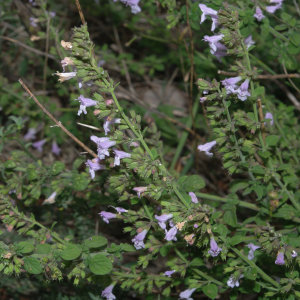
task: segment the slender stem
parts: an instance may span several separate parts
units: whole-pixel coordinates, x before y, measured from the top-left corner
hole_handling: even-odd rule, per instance
[[[121,276],[125,278],[136,278],[140,276],[140,274],[126,274],[122,272],[117,272],[113,271],[113,275],[117,275]],[[149,275],[147,275],[147,278],[153,278],[155,280],[169,281],[173,281],[173,279],[166,276]]]
[[[85,19],[82,11],[81,6],[79,2],[79,0],[75,0],[79,14],[83,25],[85,24]]]
[[[216,284],[224,287],[225,285],[221,282],[216,280],[203,272],[198,269],[191,267],[192,270],[196,273],[209,281],[210,281]],[[187,264],[189,264],[189,263],[177,248],[174,248],[175,251],[179,258]]]
[[[189,209],[190,206],[189,205],[178,190],[174,182],[173,187],[173,189],[176,194],[178,197],[187,208]]]

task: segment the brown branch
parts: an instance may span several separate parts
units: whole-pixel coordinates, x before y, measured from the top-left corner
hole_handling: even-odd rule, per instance
[[[80,141],[71,133],[60,123],[62,122],[57,121],[51,113],[47,111],[47,110],[38,100],[32,93],[20,78],[19,81],[22,86],[25,90],[41,109],[57,124],[57,127],[59,127],[68,135],[78,144],[83,148],[90,154],[94,157],[97,158],[99,157],[89,148]]]
[[[300,94],[300,91],[291,79],[290,78],[292,77],[287,77],[289,82],[290,82],[290,83],[299,94]],[[292,75],[296,75],[294,74],[288,74],[286,68],[285,69],[285,65],[283,62],[283,67],[284,71],[287,76]]]
[[[79,14],[83,25],[85,24],[85,19],[82,11],[81,6],[79,2],[79,0],[75,0]]]
[[[300,78],[300,74],[289,74],[285,73],[287,74],[268,75],[257,75],[256,79],[272,79],[289,78]],[[229,72],[220,70],[219,69],[218,74],[230,76],[238,76],[238,73],[233,72]]]

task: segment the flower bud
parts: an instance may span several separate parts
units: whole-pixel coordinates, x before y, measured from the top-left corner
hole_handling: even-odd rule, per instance
[[[97,109],[95,110],[94,110],[93,114],[96,115],[100,114],[101,112],[101,110]]]
[[[109,106],[113,104],[114,103],[112,99],[108,99],[107,101],[106,99],[106,106]]]
[[[138,228],[137,231],[137,233],[141,233],[143,230],[143,228]]]

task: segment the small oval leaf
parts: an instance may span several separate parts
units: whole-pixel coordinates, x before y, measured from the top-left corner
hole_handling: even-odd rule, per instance
[[[42,266],[37,258],[33,257],[27,257],[25,261],[24,268],[31,274],[38,274],[42,273],[43,269]]]
[[[96,254],[96,255],[92,257],[89,261],[89,267],[92,272],[97,275],[103,275],[107,274],[111,272],[113,266],[111,261],[105,256],[100,254]]]
[[[60,257],[65,260],[73,260],[79,257],[81,253],[82,249],[75,245],[69,245],[60,253]]]
[[[107,244],[107,239],[101,236],[94,236],[90,238],[85,240],[85,245],[89,248],[97,248],[103,246]]]

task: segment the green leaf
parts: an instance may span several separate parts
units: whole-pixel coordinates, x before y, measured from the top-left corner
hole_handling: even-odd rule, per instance
[[[294,218],[296,216],[298,216],[298,214],[296,210],[292,207],[289,205],[284,204],[283,206],[279,208],[273,216],[275,218],[282,218],[286,220],[290,220]]]
[[[232,193],[236,193],[239,190],[244,189],[249,186],[248,180],[246,179],[235,179],[237,180],[233,180],[230,184],[230,189]]]
[[[223,221],[227,224],[233,227],[236,227],[237,225],[237,224],[236,207],[232,208],[234,209],[226,210],[223,216]]]
[[[37,258],[33,257],[29,257],[23,260],[25,261],[24,268],[31,274],[37,274],[35,275],[42,273],[42,270],[43,272],[42,266]]]
[[[152,156],[153,154],[154,160],[158,155],[157,150],[154,148],[152,148],[151,150]]]
[[[257,276],[257,270],[254,266],[254,268],[250,268],[247,270],[248,271],[244,273],[245,277],[251,280],[255,280]]]
[[[134,246],[129,244],[121,244],[121,251],[130,252],[135,252],[136,250]]]
[[[287,48],[287,52],[292,55],[297,55],[300,51],[300,46],[294,46],[294,45],[290,43],[291,44],[288,44]]]
[[[31,169],[27,169],[27,177],[29,181],[34,180],[38,177],[36,170]]]
[[[160,254],[164,257],[168,254],[172,247],[172,245],[168,244],[164,244],[160,249]]]
[[[91,238],[85,240],[85,245],[89,248],[96,248],[101,247],[107,244],[107,239],[101,236],[94,236],[90,237]]]
[[[286,185],[292,183],[296,182],[298,181],[298,177],[295,175],[287,175],[289,176],[285,176],[283,177],[283,181],[284,181]]]
[[[274,28],[274,29],[279,31],[286,30],[288,27],[288,25],[284,24],[279,24],[281,25],[276,25]]]
[[[80,174],[73,174],[72,178],[72,182],[74,190],[77,191],[81,191],[86,189],[88,185],[88,181],[84,175]]]
[[[195,258],[190,262],[190,266],[201,266],[205,265],[205,262],[203,261],[204,260],[198,257],[197,257]]]
[[[84,161],[84,159],[82,158],[78,158],[74,161],[73,166],[73,170],[77,170],[77,169]]]
[[[262,158],[267,158],[271,156],[271,152],[267,151],[261,151],[259,150],[258,152],[259,156],[264,157]]]
[[[59,161],[56,161],[52,166],[52,171],[51,169],[52,175],[56,175],[63,171],[65,167],[65,164]]]
[[[61,252],[60,253],[60,257],[65,260],[73,260],[79,257],[81,253],[82,249],[75,245],[69,245]]]
[[[90,259],[89,260],[89,267],[92,272],[97,275],[104,275],[110,273],[113,267],[113,266],[110,260],[105,256],[100,254],[97,254]]]
[[[51,246],[48,244],[37,244],[36,247],[36,253],[39,254],[49,254],[51,251]]]
[[[206,295],[211,299],[215,299],[218,293],[218,289],[217,285],[213,284],[209,284],[205,286],[204,285],[203,290],[204,294]]]
[[[251,170],[252,172],[256,174],[260,174],[264,175],[265,174],[265,170],[260,166],[258,165],[256,165],[252,167]]]
[[[279,139],[279,136],[275,135],[270,135],[268,136],[267,136],[265,141],[268,146],[274,146],[278,143]]]
[[[300,34],[295,32],[296,31],[294,31],[290,33],[289,38],[290,36],[290,41],[295,45],[293,46],[297,46],[295,47],[299,46],[300,42]]]
[[[265,90],[265,88],[261,86],[259,87],[257,87],[254,92],[254,97],[256,97],[260,95],[264,94]]]
[[[201,188],[205,187],[205,183],[203,179],[198,175],[190,175],[192,176],[187,176],[187,180],[186,178],[180,185],[180,189],[182,189],[188,192],[194,192],[201,189]]]
[[[244,238],[245,237],[236,235],[234,236],[230,239],[230,244],[233,246],[238,244],[244,241]]]
[[[15,162],[11,160],[7,160],[4,164],[5,167],[9,169],[14,168],[16,167],[16,163]]]
[[[18,244],[18,248],[20,252],[24,254],[32,252],[34,250],[34,246],[31,244],[27,242],[21,242]]]

